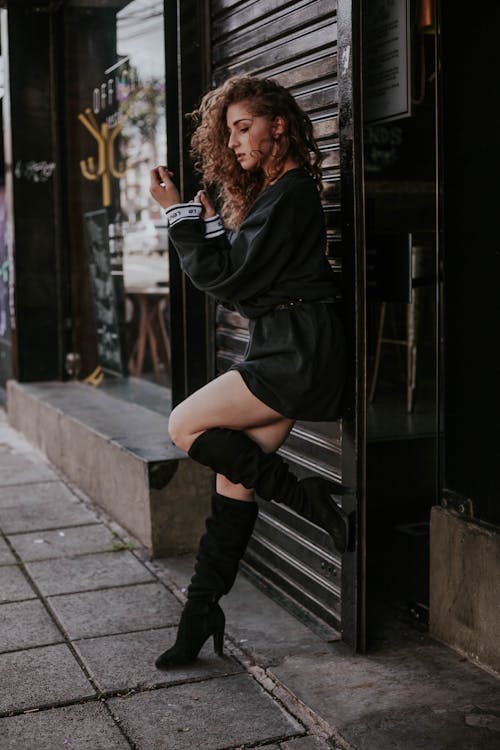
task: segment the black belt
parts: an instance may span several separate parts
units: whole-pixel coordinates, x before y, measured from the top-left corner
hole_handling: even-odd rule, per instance
[[[292,309],[302,304],[317,303],[335,303],[336,299],[332,297],[325,298],[306,300],[299,298],[281,303],[277,305],[273,308],[275,311],[280,310],[285,310]]]

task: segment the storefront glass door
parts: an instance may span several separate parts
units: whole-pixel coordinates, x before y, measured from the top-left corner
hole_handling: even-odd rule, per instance
[[[169,274],[165,224],[159,208],[149,194],[150,169],[167,161],[165,114],[165,46],[163,0],[133,0],[100,7],[80,2],[65,12],[67,75],[66,81],[68,130],[69,230],[71,236],[73,276],[73,314],[75,330],[75,350],[82,353],[84,375],[95,368],[121,376],[132,375],[165,385],[170,385]]]
[[[424,4],[429,12],[413,18],[408,1],[387,6],[386,2],[364,2],[363,26],[364,122],[364,187],[365,191],[367,362],[367,533],[368,643],[394,618],[420,625],[428,620],[429,590],[429,532],[430,508],[438,502],[439,405],[438,400],[438,317],[440,280],[436,207],[436,81],[434,3]]]

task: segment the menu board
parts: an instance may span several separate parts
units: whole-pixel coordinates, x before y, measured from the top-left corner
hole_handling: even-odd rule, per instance
[[[363,60],[364,118],[366,122],[372,123],[385,122],[411,115],[411,76],[410,53],[410,0],[364,0],[363,7],[364,28],[363,33]]]
[[[117,374],[124,375],[124,369],[120,333],[120,328],[116,294],[111,269],[109,239],[108,218],[106,209],[84,213],[88,249],[88,262],[93,296],[99,366],[104,370]]]

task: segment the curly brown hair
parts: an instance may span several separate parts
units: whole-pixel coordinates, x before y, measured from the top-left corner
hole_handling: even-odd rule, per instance
[[[196,127],[191,139],[191,153],[195,167],[203,176],[203,182],[206,187],[215,186],[221,211],[227,227],[234,228],[239,226],[249,208],[265,185],[278,177],[287,158],[291,158],[309,172],[321,191],[321,167],[322,155],[315,141],[312,122],[288,90],[273,80],[248,76],[237,76],[227,79],[223,84],[207,93],[202,99],[198,109],[188,114],[192,119]],[[263,170],[245,171],[238,162],[234,153],[228,146],[228,132],[226,116],[229,105],[247,100],[254,115],[267,117],[271,120],[280,115],[285,120],[286,128],[276,153],[274,170],[265,174]]]

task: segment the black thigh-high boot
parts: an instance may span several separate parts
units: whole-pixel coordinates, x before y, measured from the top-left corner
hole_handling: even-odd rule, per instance
[[[349,520],[347,515],[334,500],[332,494],[344,488],[320,477],[311,477],[300,480],[290,471],[288,466],[277,453],[264,453],[260,447],[242,431],[223,428],[212,428],[202,433],[196,438],[189,451],[189,456],[194,460],[209,467],[228,478],[232,483],[241,483],[247,488],[254,488],[259,496],[265,500],[270,500],[287,505],[303,517],[326,530],[330,535],[339,553],[344,553],[350,543]]]
[[[213,636],[215,652],[222,656],[225,616],[218,602],[221,596],[228,593],[232,587],[236,577],[240,560],[244,553],[253,530],[258,512],[258,504],[253,501],[243,501],[230,498],[214,493],[212,499],[212,514],[206,521],[206,531],[200,541],[193,575],[187,591],[187,601],[181,616],[176,640],[173,646],[158,657],[155,663],[160,670],[189,664],[194,661],[208,637]]]

